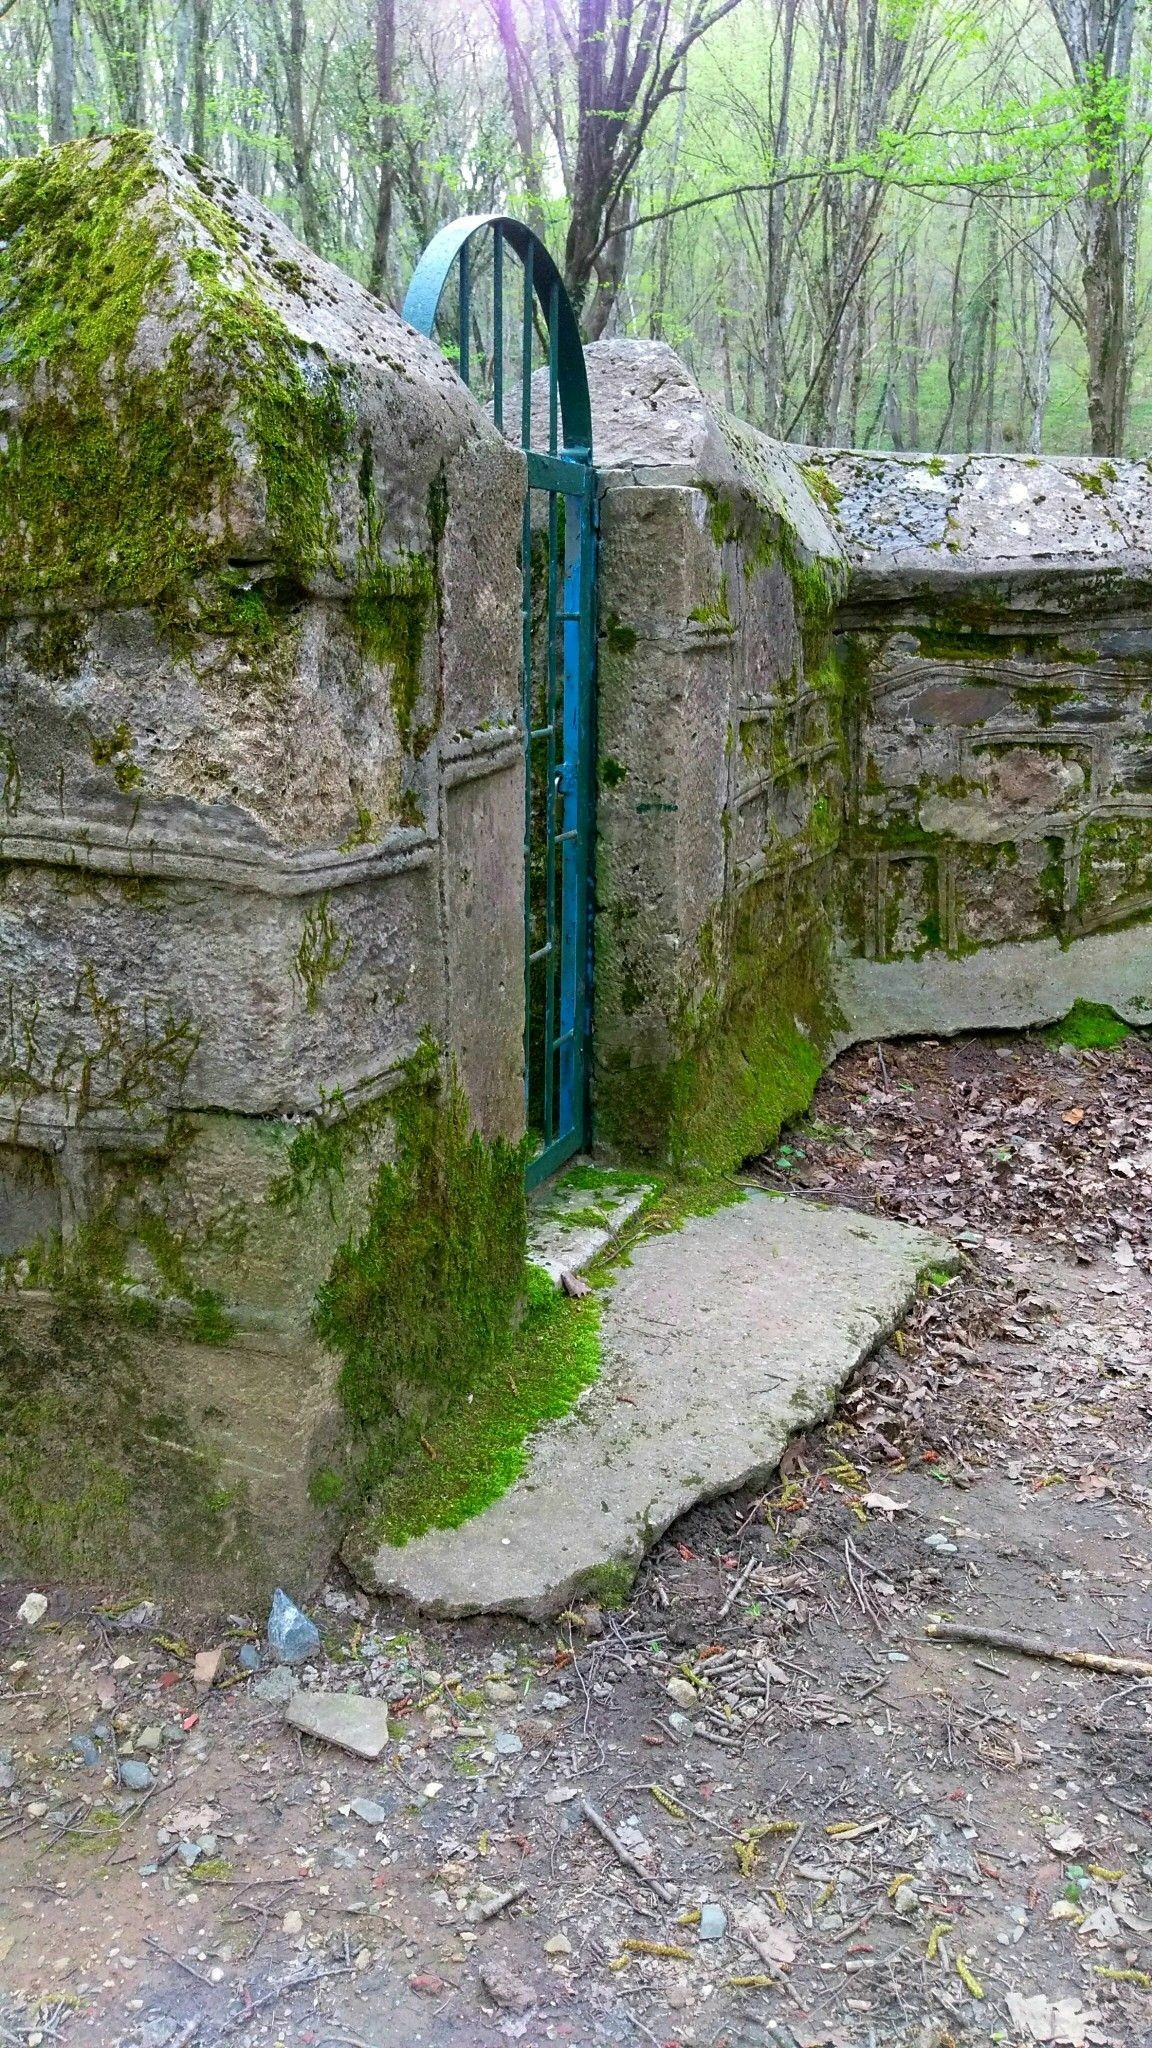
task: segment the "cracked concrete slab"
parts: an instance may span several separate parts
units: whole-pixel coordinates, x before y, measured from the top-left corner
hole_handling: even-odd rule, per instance
[[[744,1200],[641,1243],[604,1297],[602,1374],[569,1415],[540,1429],[525,1472],[503,1497],[459,1529],[431,1530],[401,1547],[355,1545],[357,1576],[381,1593],[405,1597],[426,1611],[448,1617],[493,1610],[546,1619],[584,1592],[623,1590],[648,1544],[693,1504],[769,1476],[788,1440],[826,1414],[853,1369],[901,1319],[927,1266],[955,1262],[949,1244],[921,1230],[855,1212],[749,1190]]]

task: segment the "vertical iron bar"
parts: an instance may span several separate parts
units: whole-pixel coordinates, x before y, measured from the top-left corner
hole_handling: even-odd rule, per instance
[[[497,224],[493,230],[493,415],[497,430],[503,431],[504,378],[503,374],[503,231]]]
[[[470,349],[471,283],[470,245],[466,241],[461,248],[459,260],[459,375],[466,386],[470,386]]]
[[[525,767],[524,780],[524,888],[525,958],[524,1083],[526,1104],[530,1104],[533,1049],[532,1042],[532,972],[529,959],[532,949],[532,879],[531,868],[533,807],[532,731],[533,727],[532,652],[532,555],[531,490],[525,487],[522,525],[522,711]],[[533,245],[529,243],[523,266],[523,297],[521,351],[521,444],[527,451],[531,441],[531,368],[533,296]]]
[[[548,491],[548,513],[546,723],[547,731],[545,872],[546,876],[546,937],[552,949],[546,960],[546,994],[544,1028],[545,1065],[543,1118],[546,1143],[559,1134],[555,1126],[554,1082],[557,984],[561,962],[557,940],[556,803],[558,782],[562,779],[564,763],[558,759],[557,732],[559,675],[557,658],[558,530],[558,492]]]
[[[554,279],[550,292],[548,312],[548,372],[549,394],[549,452],[554,455],[557,451],[558,371],[557,353],[558,345],[559,282]]]

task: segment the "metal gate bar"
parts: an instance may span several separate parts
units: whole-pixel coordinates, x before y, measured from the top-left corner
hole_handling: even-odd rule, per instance
[[[524,225],[505,216],[478,216],[456,221],[433,239],[414,274],[404,306],[404,316],[428,335],[435,329],[441,298],[455,267],[457,286],[455,352],[460,376],[469,388],[485,354],[472,333],[478,285],[473,243],[490,231],[492,335],[490,395],[494,424],[505,431],[505,250],[510,247],[522,265],[523,291],[519,325],[520,439],[528,471],[521,534],[521,710],[524,752],[525,1084],[528,1121],[539,1146],[526,1171],[529,1185],[545,1177],[586,1143],[591,974],[590,912],[596,509],[589,398],[578,329],[564,286],[548,251]],[[546,341],[547,451],[533,448],[532,364],[539,317]],[[539,535],[543,537],[542,575],[535,554]]]

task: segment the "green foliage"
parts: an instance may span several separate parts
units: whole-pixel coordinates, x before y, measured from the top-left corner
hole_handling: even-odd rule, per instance
[[[415,716],[422,681],[421,658],[429,622],[434,613],[436,592],[433,568],[423,556],[411,555],[398,564],[381,564],[367,568],[348,605],[349,621],[360,648],[374,660],[391,668],[390,696],[402,744],[418,755],[425,750],[434,727],[416,727]]]

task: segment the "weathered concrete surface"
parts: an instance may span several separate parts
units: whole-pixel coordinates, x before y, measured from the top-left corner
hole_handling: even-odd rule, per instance
[[[959,958],[937,951],[918,959],[878,961],[848,956],[836,962],[836,989],[843,1016],[839,1045],[897,1036],[938,1036],[991,1028],[1024,1029],[1062,1019],[1077,1001],[1110,1006],[1131,1025],[1152,1025],[1152,960],[1147,943],[1134,942],[1130,930],[1089,935],[1063,948],[1055,938],[985,948]]]
[[[924,1232],[858,1213],[750,1192],[743,1201],[641,1243],[605,1298],[603,1374],[568,1418],[539,1432],[526,1473],[501,1500],[459,1529],[432,1531],[400,1548],[381,1546],[359,1571],[374,1588],[446,1616],[492,1610],[545,1618],[585,1590],[621,1590],[650,1542],[692,1504],[768,1475],[790,1437],[824,1415],[853,1368],[900,1319],[926,1266],[951,1259],[948,1246]]]
[[[0,1567],[136,1579],[230,1605],[320,1574],[340,1534],[341,1356],[315,1336],[312,1307],[341,1250],[362,1238],[381,1166],[395,1156],[394,1091],[429,1040],[454,1062],[481,1133],[517,1141],[523,1129],[522,772],[518,566],[524,463],[466,391],[440,351],[223,177],[144,135],[73,143],[0,172],[0,999]]]
[[[592,1186],[566,1184],[565,1180],[537,1189],[529,1199],[528,1254],[530,1261],[544,1270],[558,1283],[565,1272],[579,1273],[613,1242],[627,1221],[636,1214],[655,1187],[629,1179],[625,1184],[614,1184],[608,1171]]]

